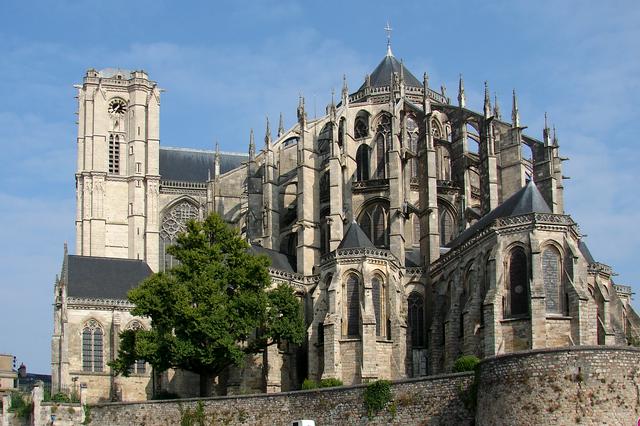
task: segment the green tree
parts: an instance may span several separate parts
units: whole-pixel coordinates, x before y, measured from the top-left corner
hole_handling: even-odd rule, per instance
[[[118,356],[110,365],[117,374],[128,375],[130,366],[137,360],[143,360],[151,364],[157,372],[172,368],[184,369],[200,375],[200,395],[210,395],[212,380],[230,365],[240,365],[247,354],[256,354],[267,346],[284,341],[300,344],[304,340],[305,328],[301,305],[289,286],[282,285],[272,288],[268,271],[269,259],[264,256],[255,256],[249,252],[249,246],[234,229],[230,228],[218,215],[212,214],[202,222],[189,221],[187,229],[167,251],[180,262],[170,271],[153,274],[128,294],[129,300],[135,305],[132,314],[151,318],[151,330],[129,330],[122,332]]]

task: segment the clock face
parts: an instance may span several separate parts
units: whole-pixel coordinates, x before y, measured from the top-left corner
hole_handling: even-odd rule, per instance
[[[124,100],[120,99],[115,99],[110,102],[108,110],[110,114],[116,114],[121,115],[125,113],[127,108],[126,103]]]

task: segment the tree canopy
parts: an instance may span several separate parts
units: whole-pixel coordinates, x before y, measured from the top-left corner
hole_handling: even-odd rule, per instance
[[[116,373],[126,375],[136,360],[143,360],[151,364],[156,371],[178,368],[199,374],[201,378],[201,394],[207,394],[206,384],[230,365],[240,365],[246,355],[257,353],[268,345],[286,341],[299,344],[304,340],[305,328],[301,305],[288,285],[272,287],[268,271],[269,261],[268,257],[251,254],[248,244],[216,214],[211,214],[203,222],[189,221],[187,229],[167,251],[180,262],[171,270],[155,273],[129,292],[128,298],[135,306],[131,314],[151,318],[151,330],[128,330],[121,333],[121,340],[117,359],[110,364]]]

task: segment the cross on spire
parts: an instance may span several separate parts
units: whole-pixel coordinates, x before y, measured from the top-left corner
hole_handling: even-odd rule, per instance
[[[392,29],[389,23],[388,20],[384,28],[384,29],[387,35],[387,55],[389,56],[393,56],[391,50],[391,35]]]

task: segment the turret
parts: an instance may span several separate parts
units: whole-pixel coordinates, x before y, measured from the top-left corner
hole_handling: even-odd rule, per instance
[[[460,108],[465,108],[466,104],[466,98],[464,88],[464,83],[462,74],[460,74],[459,81],[458,103],[458,104]]]
[[[518,107],[517,98],[515,89],[513,89],[513,93],[512,114],[512,125],[515,129],[520,127],[520,117]]]
[[[489,90],[487,81],[485,81],[484,86],[484,118],[488,118],[492,116],[492,110],[490,100]]]

